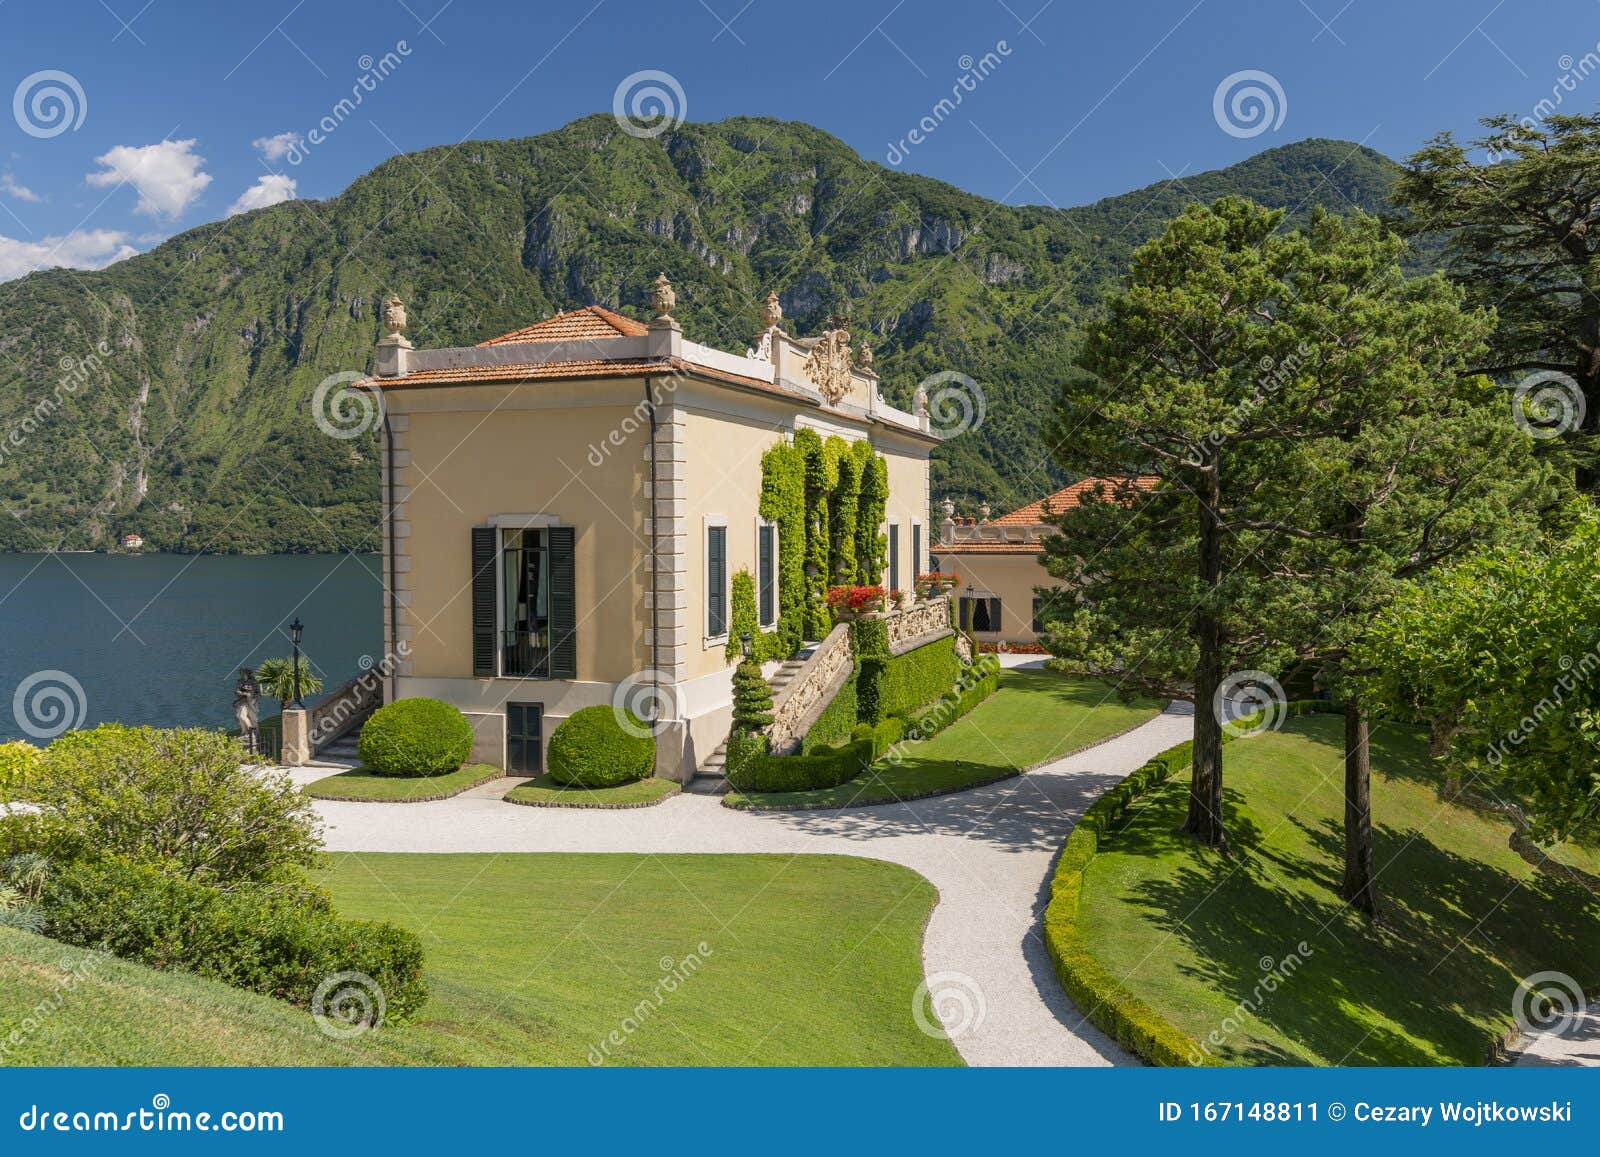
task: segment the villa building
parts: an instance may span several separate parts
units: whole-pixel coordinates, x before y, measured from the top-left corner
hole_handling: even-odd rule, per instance
[[[743,355],[688,341],[672,314],[676,297],[663,275],[653,287],[654,319],[647,325],[598,306],[572,310],[470,347],[417,350],[404,338],[405,314],[397,298],[387,302],[375,376],[361,384],[379,389],[384,403],[383,486],[390,519],[384,545],[386,642],[393,659],[386,699],[431,696],[459,706],[477,732],[473,758],[521,773],[538,773],[553,726],[583,706],[649,703],[657,715],[657,774],[684,780],[726,737],[731,717],[730,584],[745,569],[755,580],[760,630],[776,629],[779,585],[777,526],[760,518],[763,453],[805,426],[852,443],[866,440],[887,466],[885,585],[908,588],[926,563],[929,453],[938,440],[926,417],[885,403],[866,342],[853,345],[844,321],[816,337],[799,339],[786,332],[775,293],[766,299],[762,331]]]
[[[1058,532],[1048,519],[1080,503],[1085,493],[1104,485],[1107,479],[1084,479],[991,521],[988,504],[982,505],[977,519],[956,519],[951,501],[944,501],[939,542],[933,547],[933,568],[958,578],[952,597],[956,599],[960,626],[980,642],[998,645],[1037,644],[1042,630],[1042,612],[1053,591],[1065,590],[1067,583],[1050,575],[1041,564],[1045,537]],[[1154,479],[1139,479],[1136,485],[1148,489]]]

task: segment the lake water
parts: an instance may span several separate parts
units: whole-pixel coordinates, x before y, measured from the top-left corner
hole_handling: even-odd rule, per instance
[[[262,659],[291,654],[287,626],[298,615],[304,625],[302,647],[310,665],[330,687],[357,673],[362,656],[380,657],[382,645],[381,561],[377,555],[225,556],[58,554],[0,554],[0,738],[38,738],[27,729],[54,731],[62,708],[88,726],[110,720],[161,725],[233,726],[232,691],[240,666],[257,666]],[[277,710],[275,701],[263,699],[263,715]]]

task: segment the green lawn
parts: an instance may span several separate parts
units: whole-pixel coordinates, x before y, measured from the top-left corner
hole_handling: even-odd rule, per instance
[[[937,893],[922,877],[896,865],[850,857],[697,855],[416,855],[342,854],[328,856],[328,881],[342,913],[396,920],[423,936],[431,998],[417,1020],[341,1043],[325,1040],[306,1016],[274,1000],[110,960],[64,998],[8,1064],[287,1064],[586,1065],[594,1058],[623,1065],[959,1065],[953,1046],[920,1032],[913,1019],[912,1000],[921,978],[921,935]],[[59,960],[82,958],[82,951],[0,928],[0,1041],[60,985]],[[608,1055],[590,1053],[616,1033]]]
[[[1220,1033],[1212,1052],[1230,1064],[1482,1065],[1494,1040],[1512,1026],[1512,996],[1520,978],[1548,969],[1571,974],[1584,986],[1600,982],[1600,854],[1588,847],[1564,846],[1556,858],[1589,875],[1586,883],[1535,870],[1508,847],[1511,826],[1496,815],[1441,801],[1422,737],[1410,728],[1375,724],[1372,742],[1376,861],[1385,922],[1374,928],[1344,907],[1336,894],[1342,870],[1342,718],[1309,715],[1288,722],[1283,731],[1233,743],[1225,749],[1224,772],[1230,835],[1241,855],[1231,863],[1201,851],[1177,833],[1186,800],[1186,776],[1156,790],[1123,830],[1105,839],[1086,876],[1080,917],[1089,948],[1131,990],[1198,1042]]]
[[[571,807],[609,807],[654,804],[682,790],[679,784],[659,777],[649,776],[629,784],[607,788],[580,788],[557,785],[546,774],[525,781],[512,789],[504,798],[518,803]]]
[[[489,764],[468,764],[450,773],[435,776],[417,777],[379,775],[359,768],[330,776],[313,782],[305,790],[314,798],[330,800],[375,800],[401,802],[429,800],[452,796],[502,776],[501,770]]]
[[[926,741],[909,746],[898,765],[884,759],[853,780],[831,789],[808,792],[730,792],[723,801],[734,808],[836,808],[883,803],[962,790],[1012,776],[1124,731],[1157,715],[1160,706],[1151,699],[1125,703],[1104,685],[1044,670],[1002,670],[997,691],[970,713]]]

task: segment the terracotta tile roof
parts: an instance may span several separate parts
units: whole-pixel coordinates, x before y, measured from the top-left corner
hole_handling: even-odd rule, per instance
[[[1127,480],[1107,478],[1087,478],[1063,488],[1046,497],[992,520],[989,525],[1012,526],[1037,525],[1043,523],[1047,515],[1054,515],[1080,504],[1085,493],[1100,485],[1107,485],[1108,490]],[[1141,490],[1148,491],[1155,486],[1157,479],[1149,476],[1133,479],[1133,484]]]
[[[999,542],[972,542],[964,541],[952,543],[934,543],[929,546],[929,553],[934,556],[949,554],[989,554],[1032,555],[1043,552],[1042,542],[1023,543]]]
[[[421,370],[393,378],[371,376],[356,385],[371,385],[387,389],[545,379],[639,376],[666,371],[670,368],[667,362],[657,359],[596,360],[531,363]]]
[[[645,336],[648,328],[643,324],[597,305],[591,305],[560,313],[549,318],[477,344],[482,346],[589,339],[612,338],[619,336]]]
[[[730,373],[680,359],[639,358],[625,359],[567,360],[541,363],[528,363],[421,370],[391,378],[371,376],[356,385],[393,389],[533,380],[609,377],[632,377],[679,372],[725,382],[786,399],[812,401],[808,395],[763,380]]]

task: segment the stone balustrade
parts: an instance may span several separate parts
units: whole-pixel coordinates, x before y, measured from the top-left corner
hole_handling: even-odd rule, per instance
[[[891,654],[898,655],[928,641],[934,636],[951,633],[950,601],[947,594],[940,594],[916,603],[907,609],[890,612],[885,618]]]
[[[840,624],[833,629],[806,660],[801,669],[774,699],[774,722],[767,728],[770,750],[776,754],[792,754],[799,746],[800,740],[837,690],[848,677],[854,665],[848,624]]]

